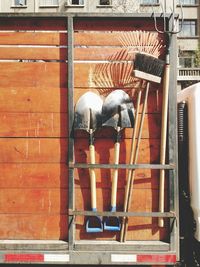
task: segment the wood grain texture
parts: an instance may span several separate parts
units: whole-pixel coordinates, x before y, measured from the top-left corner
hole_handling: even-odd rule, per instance
[[[23,18],[10,18],[6,19],[4,18],[0,18],[0,30],[7,31],[66,31],[67,29],[67,20],[62,18],[54,18],[50,19],[44,18],[29,18],[25,17]]]
[[[39,163],[1,163],[0,166],[1,171],[0,182],[0,189],[18,189],[26,188],[33,189],[37,188],[44,189],[50,188],[57,189],[68,189],[68,171],[67,164],[63,163]],[[134,188],[147,188],[158,189],[158,184],[159,170],[146,170],[142,169],[136,171],[135,175]],[[111,184],[112,170],[108,169],[107,170],[103,170],[95,169],[97,184],[97,188],[111,188]],[[89,177],[89,173],[87,169],[75,169],[74,175],[75,179],[75,184],[76,188],[90,188]],[[119,172],[118,188],[124,189],[125,187],[127,175],[127,171],[121,169]]]
[[[135,18],[131,17],[133,18],[124,18],[120,20],[120,24],[118,18],[90,18],[88,21],[88,18],[78,18],[74,20],[74,28],[75,30],[96,31],[129,31],[140,30],[151,31],[155,31],[155,28],[153,23],[152,22],[152,18],[147,18],[146,17],[145,22],[143,18]],[[158,20],[158,26],[163,26],[161,20]]]
[[[5,86],[0,88],[0,113],[11,113],[15,112],[26,113],[67,113],[67,95],[68,93],[66,88],[52,87],[51,86],[47,87],[37,87],[37,83],[35,87],[26,87],[22,85],[18,87],[14,87],[18,85],[16,83],[15,86],[12,86],[9,88]]]
[[[67,83],[67,67],[65,63],[53,63],[55,62],[47,63],[40,63],[36,62],[32,63],[14,62],[1,62],[0,65],[1,70],[0,77],[0,87],[8,88],[9,87],[23,87],[21,88],[28,87],[52,87],[50,88],[66,87]]]
[[[66,88],[38,86],[36,83],[36,87],[26,87],[22,85],[18,87],[14,86],[6,87],[0,87],[0,112],[5,113],[21,112],[24,113],[67,113],[67,96],[68,92]],[[149,95],[147,109],[147,113],[160,113],[162,104],[162,94],[160,90],[156,90],[155,91],[153,87]],[[101,88],[97,89],[89,88],[80,88],[75,88],[74,93],[74,105],[81,96],[88,91],[91,91],[95,93],[99,94],[103,97],[113,90],[113,88],[108,90]],[[137,98],[138,91],[131,88],[125,90],[129,95],[133,102],[134,106],[136,106]],[[143,105],[143,97],[142,99],[140,107],[140,113]]]
[[[66,240],[67,238],[68,230],[67,232],[68,227],[68,223],[67,216],[58,214],[53,215],[43,214],[0,214],[0,231],[1,239],[20,239],[35,240],[33,239],[49,240],[53,239],[57,240],[61,239]]]
[[[28,163],[51,163],[66,162],[67,156],[67,140],[65,139],[53,138],[55,139],[49,138],[0,138],[0,147],[1,151],[0,162],[5,163],[23,163],[21,162]]]
[[[136,30],[124,31],[125,30],[119,31],[116,30],[112,31],[103,31],[99,30],[93,31],[89,31],[86,29],[85,31],[79,30],[81,31],[74,32],[74,45],[77,46],[96,46],[100,47],[107,46],[107,47],[114,46],[118,46],[122,47],[126,41],[135,45],[143,47],[145,43],[140,40],[141,35],[143,35],[147,32],[144,29],[140,31]],[[154,31],[149,32],[148,30],[148,33],[150,33],[152,37],[151,42],[145,45],[150,45],[154,44],[154,40],[156,40],[162,44],[165,42],[163,34],[160,34]],[[133,39],[134,36],[137,36],[137,38]]]
[[[0,47],[0,58],[5,60],[9,59],[14,60],[60,60],[66,60],[67,58],[67,50],[64,48],[60,48],[44,47],[46,48],[40,47],[41,48],[35,47]]]
[[[37,189],[35,188],[44,189],[68,189],[68,171],[67,164],[63,163],[39,163],[41,164],[35,163],[1,163],[0,166],[1,171],[0,182],[0,188],[3,189]]]
[[[1,124],[0,135],[2,137],[58,137],[68,137],[67,119],[68,117],[67,113],[0,113],[0,126]]]
[[[65,138],[59,139],[61,138],[0,138],[0,149],[2,153],[0,155],[0,162],[3,163],[21,163],[25,162],[30,163],[63,163],[67,162],[67,139]],[[159,139],[143,139],[139,150],[139,154],[138,163],[154,163],[159,162]],[[95,143],[96,155],[96,162],[103,163],[113,162],[114,148],[113,144],[113,140],[107,139],[96,139]],[[88,143],[88,139],[80,139],[75,141],[75,158],[77,163],[82,163],[87,162],[89,158]],[[131,140],[127,139],[121,143],[120,158],[120,163],[126,163],[129,157]],[[102,141],[104,145],[102,148]],[[105,151],[107,152],[105,156]]]
[[[2,112],[0,115],[0,126],[1,124],[0,133],[0,137],[63,137],[68,137],[68,130],[67,126],[68,114],[66,113],[21,113],[23,112],[12,113]],[[160,114],[146,114],[145,118],[143,131],[142,138],[160,138]],[[115,134],[116,134],[114,128],[103,128],[96,133],[96,137],[114,138]],[[123,139],[126,138],[131,138],[132,136],[133,129],[127,129],[122,130]],[[79,138],[83,135],[86,139],[88,134],[81,131],[81,133],[77,130],[75,134],[75,138]]]
[[[67,213],[67,207],[68,191],[64,189],[25,189],[10,189],[1,189],[0,192],[1,197],[0,208],[0,213],[4,213],[35,214],[44,214]]]
[[[0,32],[0,44],[3,45],[48,45],[48,46],[52,45],[56,46],[61,45],[66,45],[67,43],[67,35],[66,33],[54,32]]]

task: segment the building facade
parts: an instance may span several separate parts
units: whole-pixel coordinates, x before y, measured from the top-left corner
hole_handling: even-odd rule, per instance
[[[199,42],[200,24],[200,11],[199,0],[0,0],[0,12],[7,13],[23,13],[62,12],[79,12],[77,13],[86,12],[95,12],[112,13],[116,12],[123,13],[121,12],[140,13],[144,12],[147,13],[151,12],[160,13],[174,13],[179,14],[179,33],[177,33],[178,39],[177,77],[178,83],[178,89],[182,89],[193,83],[200,81],[200,46]],[[178,31],[177,26],[173,31]]]

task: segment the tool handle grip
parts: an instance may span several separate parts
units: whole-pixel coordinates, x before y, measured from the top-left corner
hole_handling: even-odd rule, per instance
[[[112,180],[112,184],[111,201],[111,207],[116,207],[117,191],[118,175],[118,169],[114,169],[113,172]],[[119,159],[120,147],[120,143],[118,142],[115,143],[114,152],[114,164],[119,164]]]
[[[163,91],[162,110],[162,116],[161,133],[161,137],[160,156],[160,164],[165,164],[166,150],[167,129],[168,107],[168,103],[169,85],[169,80],[170,66],[168,65],[166,65],[165,70],[165,74],[163,84]],[[165,170],[160,170],[160,177],[159,196],[159,212],[164,212],[164,194],[165,174]],[[164,219],[159,217],[158,222],[159,227],[164,227]]]
[[[96,180],[95,169],[91,168],[89,169],[90,179],[91,196],[91,206],[92,210],[96,209]],[[95,150],[94,145],[89,145],[89,149],[90,161],[91,164],[95,164]]]

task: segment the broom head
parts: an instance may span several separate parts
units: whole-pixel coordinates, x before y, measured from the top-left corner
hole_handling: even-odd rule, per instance
[[[146,80],[150,82],[161,83],[161,80],[163,75],[165,64],[165,62],[164,61],[147,54],[143,53],[136,53],[135,55],[134,68],[133,72],[134,76],[141,79]]]

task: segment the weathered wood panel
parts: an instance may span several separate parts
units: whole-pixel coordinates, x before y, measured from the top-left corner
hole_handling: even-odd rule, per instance
[[[81,31],[75,32],[74,33],[74,45],[77,46],[96,46],[100,47],[105,46],[119,46],[123,47],[125,44],[131,46],[131,44],[134,46],[140,47],[149,46],[153,45],[154,46],[158,43],[162,45],[165,41],[163,34],[160,34],[154,31],[149,32],[144,30],[138,31],[139,30],[121,31],[88,31],[86,28],[85,31],[79,30]],[[150,38],[148,40],[149,42],[145,44],[141,39],[142,35],[146,38]]]
[[[10,18],[6,19],[4,18],[0,18],[0,30],[7,31],[66,31],[67,29],[67,19],[65,18],[54,18],[50,19],[44,18],[29,18],[25,17],[23,18]]]
[[[46,48],[39,47],[41,48],[35,47],[0,47],[0,58],[6,60],[6,59],[19,60],[66,60],[67,58],[67,50],[64,48],[54,48],[44,47]]]
[[[68,171],[67,164],[63,163],[53,163],[55,164],[47,163],[24,163],[1,163],[0,166],[1,170],[0,183],[0,188],[3,189],[11,188],[16,189],[28,188],[33,189],[38,188],[42,189],[51,188],[57,189],[68,188]],[[151,188],[155,189],[158,188],[158,178],[159,170],[136,170],[135,175],[134,188]],[[95,169],[97,183],[97,188],[111,188],[111,183],[112,171],[108,169],[104,170]],[[89,173],[87,169],[75,169],[75,186],[78,188],[90,188],[90,180]],[[126,180],[129,171],[119,170],[118,188],[125,188]]]
[[[0,148],[1,152],[0,157],[0,162],[4,163],[8,162],[9,163],[20,163],[24,162],[31,163],[58,163],[60,162],[65,163],[67,159],[67,141],[65,138],[59,139],[61,138],[0,138]],[[140,148],[139,153],[138,163],[154,163],[159,161],[159,139],[142,139]],[[114,150],[113,141],[109,139],[96,139],[95,145],[96,153],[96,162],[103,163],[114,162]],[[88,143],[88,139],[79,139],[75,141],[75,152],[76,162],[81,163],[87,162],[89,158]],[[121,144],[121,152],[120,163],[126,163],[129,158],[131,142],[130,138],[122,141]],[[102,141],[104,145],[102,148]],[[105,151],[107,152],[105,156]]]
[[[33,214],[49,214],[62,213],[62,214],[67,212],[67,207],[68,191],[65,189],[45,189],[41,188],[25,189],[9,189],[0,189],[1,196],[0,213],[5,213],[26,214],[28,213]],[[130,210],[138,211],[148,211],[146,212],[155,211],[158,209],[158,194],[157,190],[147,189],[138,189],[133,188],[133,196],[130,208]],[[90,197],[90,189],[81,188],[76,190],[76,208],[79,210],[90,210],[91,206]],[[97,206],[98,210],[110,210],[110,202],[111,190],[104,188],[97,188]],[[117,205],[119,210],[123,210],[123,206],[124,190],[119,189],[117,193]],[[139,197],[140,195],[140,201],[137,201]]]
[[[20,213],[27,214],[45,214],[66,213],[67,211],[68,190],[64,189],[10,189],[1,189],[0,192],[1,197],[0,208],[0,213],[17,213],[22,214]]]
[[[61,45],[66,45],[67,43],[67,35],[66,33],[54,32],[0,32],[0,44],[3,45],[48,45],[48,46],[52,45],[56,46]]]
[[[1,124],[0,133],[0,137],[62,137],[68,137],[68,130],[67,121],[68,117],[67,113],[10,113],[2,112],[0,115],[0,126]],[[160,138],[160,114],[146,114],[143,127],[142,138]],[[96,136],[101,137],[112,138],[113,135],[115,135],[115,130],[112,128],[103,128],[97,132]],[[126,128],[122,133],[124,138],[131,138],[132,136],[133,129]],[[77,138],[83,136],[87,138],[89,134],[85,132],[85,134],[82,132],[76,131],[75,136]]]
[[[21,88],[30,87],[49,87],[51,88],[66,87],[67,83],[67,67],[65,63],[53,63],[55,62],[47,63],[41,63],[33,62],[35,63],[11,62],[1,62],[0,65],[1,70],[0,75],[0,87],[8,88],[9,87],[23,87]]]
[[[104,31],[102,32],[109,31],[134,31],[138,30],[147,31],[155,31],[155,28],[153,23],[152,22],[152,18],[147,18],[146,17],[145,22],[143,18],[135,18],[131,17],[133,18],[124,18],[120,20],[120,24],[118,18],[80,18],[74,19],[74,28],[77,32],[77,30],[94,31]],[[158,20],[158,26],[162,27],[163,22]]]
[[[66,162],[67,156],[67,140],[65,139],[53,138],[55,139],[49,138],[1,138],[0,141],[0,150],[1,148],[0,162],[6,163],[6,162],[10,163],[14,162],[19,163],[25,162],[30,163],[47,163],[45,162],[51,163]]]
[[[19,88],[17,84],[15,86],[5,87],[0,87],[0,112],[7,113],[15,112],[32,113],[39,113],[37,112],[46,113],[50,113],[67,112],[67,92],[66,88],[52,87],[41,87],[36,84],[37,87],[26,87],[22,84]],[[154,90],[154,88],[151,88],[148,99],[147,109],[147,113],[161,113],[162,95],[161,91]],[[103,97],[113,90],[111,89],[99,89],[87,88],[81,87],[83,88],[75,88],[74,93],[74,103],[76,103],[81,95],[88,91],[91,91],[95,93],[99,94]],[[136,106],[138,90],[127,89],[126,91],[133,100],[134,107]],[[140,111],[142,110],[143,102],[143,98],[142,98],[140,107]]]
[[[5,113],[17,112],[28,113],[60,113],[67,112],[67,92],[66,88],[59,88],[58,86],[52,87],[51,86],[45,87],[25,87],[25,85],[21,85],[21,87],[17,87],[16,88],[17,84],[15,84],[9,88],[5,86],[0,88],[0,112]]]
[[[45,214],[0,214],[0,233],[1,239],[32,239],[30,240],[38,239],[49,240],[54,239],[56,240],[61,239],[66,240],[67,238],[68,230],[67,232],[68,227],[68,223],[67,216],[58,214],[51,215]]]
[[[0,166],[1,171],[0,180],[0,189],[17,189],[27,188],[32,189],[36,188],[45,189],[47,188],[56,189],[68,188],[68,171],[67,164],[63,163],[39,163],[41,164],[35,163],[24,163],[26,164],[20,163],[1,163]]]

